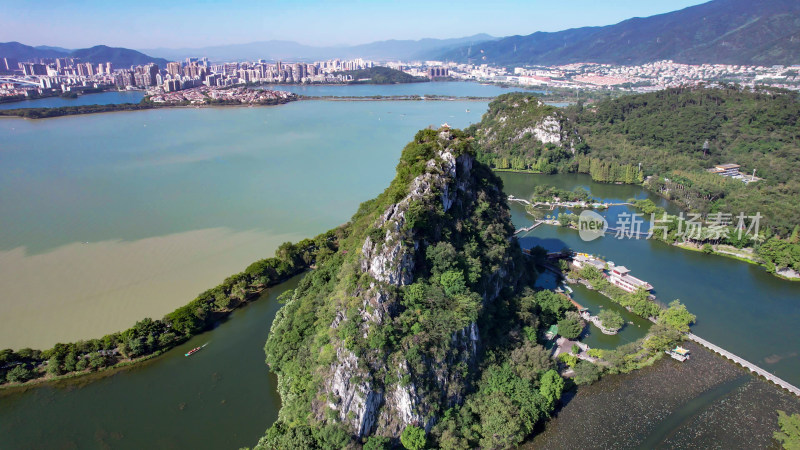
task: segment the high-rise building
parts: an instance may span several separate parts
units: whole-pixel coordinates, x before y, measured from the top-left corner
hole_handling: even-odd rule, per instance
[[[108,74],[112,74],[113,72],[113,66],[111,62],[106,62],[106,73]]]
[[[0,71],[7,72],[12,72],[18,70],[18,63],[16,59],[7,57],[0,60]]]
[[[85,62],[86,71],[88,76],[92,76],[96,73],[95,72],[93,65],[91,63],[87,62],[86,64]]]
[[[114,82],[118,87],[122,87],[133,86],[137,83],[135,83],[134,74],[130,71],[126,70],[122,70],[117,72],[114,76]]]
[[[47,75],[47,68],[44,64],[36,63],[23,63],[23,74],[27,76],[38,75]]]
[[[170,75],[175,76],[181,73],[181,63],[179,62],[169,62],[167,65],[167,71]]]

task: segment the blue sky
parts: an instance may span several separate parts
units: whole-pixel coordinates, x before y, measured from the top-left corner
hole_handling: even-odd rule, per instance
[[[359,44],[379,40],[461,37],[481,33],[503,36],[594,25],[607,25],[635,16],[641,17],[667,12],[702,3],[696,0],[548,0],[492,0],[430,1],[418,0],[392,1],[250,0],[229,2],[173,0],[5,0],[0,2],[0,42],[18,41],[31,45],[48,45],[77,48],[100,44],[133,48],[180,47],[198,47],[276,39],[289,40],[311,45]]]

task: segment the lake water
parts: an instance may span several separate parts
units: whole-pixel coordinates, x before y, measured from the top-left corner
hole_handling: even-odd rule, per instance
[[[252,446],[276,418],[280,405],[276,378],[266,367],[263,349],[272,319],[281,305],[276,298],[285,290],[294,288],[300,276],[270,290],[254,303],[236,311],[211,332],[197,337],[159,358],[103,378],[80,380],[36,388],[24,393],[0,393],[0,448],[13,449],[73,448],[160,449],[232,449]],[[188,349],[207,343],[205,348],[188,358],[183,355]]]
[[[142,317],[160,317],[258,259],[270,256],[280,243],[310,237],[347,221],[361,202],[378,195],[390,182],[402,148],[419,129],[445,122],[462,127],[479,120],[487,102],[337,102],[315,101],[291,103],[280,107],[168,109],[66,117],[37,121],[7,118],[0,121],[0,231],[0,348],[48,347],[55,343],[92,337],[127,328]]]
[[[144,91],[126,91],[122,92],[113,91],[109,92],[81,95],[74,99],[70,99],[59,97],[52,97],[8,103],[0,104],[0,109],[34,108],[55,107],[78,106],[97,104],[139,103],[144,96]]]
[[[470,97],[492,97],[516,91],[526,91],[521,88],[508,88],[494,85],[471,82],[423,82],[421,83],[410,83],[383,85],[368,84],[358,85],[268,85],[263,87],[270,89],[287,91],[307,96],[360,96],[364,97],[375,96],[402,96],[415,95],[424,96],[428,95]],[[540,91],[527,91],[531,92],[542,92]]]
[[[507,88],[494,85],[482,84],[471,82],[424,82],[386,85],[268,85],[263,88],[292,92],[302,95],[311,96],[400,96],[417,95],[422,96],[429,95],[467,97],[493,97],[515,91],[526,91],[522,88]],[[144,96],[144,91],[129,91],[121,92],[114,91],[94,94],[81,95],[75,99],[69,99],[58,97],[53,97],[0,104],[0,109],[34,108],[76,106],[100,104],[139,103]],[[565,106],[567,103],[554,103],[555,106]]]

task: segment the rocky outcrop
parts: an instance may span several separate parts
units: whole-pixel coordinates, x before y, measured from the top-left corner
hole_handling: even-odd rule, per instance
[[[425,371],[419,372],[401,360],[362,360],[338,343],[337,357],[326,373],[323,396],[329,399],[325,406],[335,412],[341,422],[347,423],[354,433],[362,437],[372,432],[396,438],[408,424],[429,429],[437,422],[435,412],[440,404],[451,406],[462,402],[465,394],[464,370],[476,366],[480,337],[478,325],[474,322],[451,336],[448,354],[441,361],[425,360]],[[458,155],[448,147],[449,132],[444,130],[438,134],[442,147],[425,165],[425,172],[410,181],[407,195],[399,201],[388,206],[372,226],[380,233],[372,233],[364,240],[359,258],[359,269],[373,280],[368,289],[361,293],[360,325],[366,337],[371,327],[379,326],[393,315],[397,303],[396,288],[411,284],[415,278],[417,252],[428,243],[425,237],[407,228],[411,206],[421,203],[429,206],[437,203],[445,213],[455,207],[474,203],[479,187],[475,186],[472,177],[474,158],[469,154]],[[487,282],[482,297],[487,303],[498,296],[509,271],[500,267]],[[341,313],[330,326],[335,329],[342,327],[347,319]],[[380,378],[379,373],[392,374],[390,381]],[[316,416],[323,418],[325,413],[318,411]]]
[[[554,115],[550,116],[547,116],[533,126],[531,126],[521,129],[517,134],[514,140],[518,140],[522,138],[527,134],[531,134],[539,141],[544,144],[552,143],[558,146],[562,146],[562,128],[559,119]]]

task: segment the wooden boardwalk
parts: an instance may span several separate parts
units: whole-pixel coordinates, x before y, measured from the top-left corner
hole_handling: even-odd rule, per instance
[[[793,385],[748,361],[729,352],[692,333],[688,333],[687,337],[691,340],[725,357],[772,382],[798,396],[800,396],[800,388]]]

